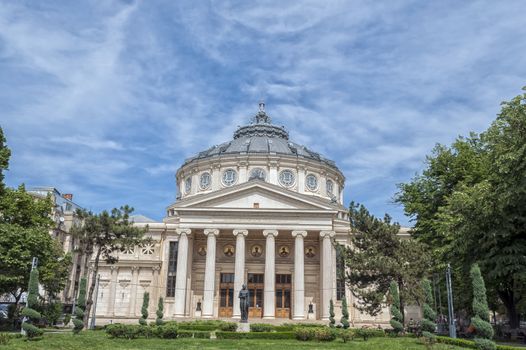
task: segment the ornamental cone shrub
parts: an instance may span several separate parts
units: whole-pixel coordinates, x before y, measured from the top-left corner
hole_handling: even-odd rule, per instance
[[[156,317],[157,315],[156,321],[156,325],[158,325],[159,326],[164,324],[163,319],[164,313],[163,315],[164,308],[163,299],[164,298],[160,297],[158,303],[158,309],[156,312]]]
[[[473,300],[472,307],[474,316],[472,317],[471,322],[475,329],[476,330],[475,341],[477,348],[483,350],[492,350],[496,349],[495,343],[491,340],[494,334],[493,328],[489,322],[489,310],[487,302],[485,283],[482,277],[479,266],[477,264],[473,264],[470,273],[472,281],[473,291]]]
[[[139,324],[143,325],[147,325],[148,312],[149,300],[149,293],[147,292],[146,291],[143,295],[143,303],[141,309],[141,314],[142,316],[139,320]]]
[[[31,270],[28,288],[27,301],[27,306],[22,310],[21,315],[24,316],[25,320],[22,325],[22,328],[29,340],[43,335],[43,331],[32,324],[35,322],[38,322],[41,318],[41,314],[33,308],[38,307],[39,292],[38,288],[39,284],[39,273],[36,267]]]
[[[84,320],[83,322],[84,314],[84,310],[86,302],[86,288],[87,282],[86,278],[81,278],[80,282],[79,291],[78,297],[75,310],[75,319],[73,319],[74,328],[73,329],[74,334],[78,334],[84,327]]]
[[[342,300],[342,317],[340,321],[342,325],[343,328],[345,329],[349,328],[350,324],[349,323],[349,315],[347,302],[345,296]]]
[[[391,303],[390,312],[392,317],[390,321],[390,324],[393,329],[395,334],[401,333],[404,329],[403,322],[403,317],[400,310],[400,300],[397,283],[393,280],[390,285],[389,292],[391,299]]]
[[[432,288],[429,280],[425,278],[422,282],[422,289],[424,293],[424,301],[422,311],[423,311],[422,330],[427,332],[434,333],[436,328],[436,325],[434,321],[436,318],[436,313],[431,306],[433,302]]]
[[[331,327],[335,327],[335,317],[334,308],[334,304],[332,299],[330,299],[329,312],[329,322],[330,320],[329,326]]]

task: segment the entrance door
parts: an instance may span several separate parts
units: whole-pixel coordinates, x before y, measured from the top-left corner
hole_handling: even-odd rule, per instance
[[[234,294],[234,273],[221,273],[220,278],[220,298],[219,313],[219,317],[232,317],[233,312]]]
[[[291,290],[291,274],[276,274],[276,313],[276,318],[290,318]]]
[[[250,295],[249,304],[249,317],[256,318],[261,318],[263,315],[263,298],[264,278],[264,274],[256,274],[248,273],[248,282],[247,287],[249,290]]]

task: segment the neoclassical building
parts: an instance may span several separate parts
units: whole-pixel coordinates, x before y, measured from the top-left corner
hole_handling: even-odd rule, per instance
[[[344,176],[334,162],[306,147],[293,142],[284,127],[274,125],[261,104],[250,124],[236,129],[232,140],[209,148],[186,160],[176,173],[178,193],[176,202],[168,206],[164,222],[154,222],[146,218],[135,218],[135,225],[146,226],[153,242],[121,253],[118,264],[100,267],[100,280],[96,305],[97,323],[122,322],[136,322],[139,317],[144,292],[150,293],[150,317],[154,318],[158,297],[164,297],[165,319],[202,318],[240,318],[240,313],[237,295],[243,284],[247,284],[250,294],[249,318],[253,321],[259,319],[326,320],[329,316],[329,301],[334,299],[336,312],[340,314],[340,300],[345,296],[349,302],[351,321],[355,323],[386,323],[390,317],[386,312],[374,319],[353,309],[353,297],[346,289],[342,278],[343,266],[337,263],[336,243],[349,244],[350,232],[348,213],[343,201]]]

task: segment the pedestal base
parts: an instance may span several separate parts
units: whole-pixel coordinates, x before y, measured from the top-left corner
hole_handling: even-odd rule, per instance
[[[238,332],[248,332],[250,331],[250,327],[249,323],[238,323],[237,333]]]

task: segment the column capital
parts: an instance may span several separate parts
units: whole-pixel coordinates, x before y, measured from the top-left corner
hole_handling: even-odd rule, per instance
[[[267,237],[270,235],[274,236],[275,237],[279,236],[278,235],[278,231],[276,230],[264,230],[263,233],[264,236]]]
[[[185,235],[187,236],[191,234],[191,229],[184,229],[178,228],[180,229],[176,229],[176,234],[181,235],[179,236]]]
[[[205,235],[207,236],[211,234],[215,235],[216,236],[220,235],[219,234],[219,229],[205,229],[204,232]]]
[[[294,237],[303,236],[301,237],[306,237],[307,235],[307,231],[303,231],[300,230],[296,231],[292,231],[292,236]]]
[[[248,230],[240,229],[235,229],[237,230],[233,230],[233,235],[235,236],[239,236],[237,235],[245,236],[245,238],[248,234]]]
[[[335,232],[333,231],[321,231],[320,233],[320,237],[325,238],[331,238],[335,236]]]

